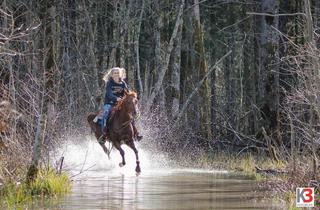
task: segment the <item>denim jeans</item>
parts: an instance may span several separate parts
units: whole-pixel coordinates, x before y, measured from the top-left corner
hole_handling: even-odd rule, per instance
[[[101,115],[98,121],[101,128],[102,130],[106,125],[106,124],[110,110],[112,106],[113,105],[107,104],[106,103],[103,107],[103,112],[102,117]]]

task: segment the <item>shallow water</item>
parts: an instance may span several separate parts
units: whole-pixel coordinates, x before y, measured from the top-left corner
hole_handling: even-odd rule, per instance
[[[125,149],[128,164],[124,168],[120,168],[116,165],[120,160],[120,156],[117,152],[112,154],[113,160],[108,160],[98,146],[92,142],[87,145],[83,146],[74,146],[66,155],[66,170],[74,174],[72,192],[63,198],[58,200],[51,200],[48,202],[39,202],[33,205],[33,208],[70,209],[179,209],[283,209],[272,203],[270,199],[263,199],[262,192],[257,192],[257,182],[247,177],[224,171],[207,170],[190,168],[173,168],[164,164],[167,162],[164,157],[156,157],[151,153],[146,152],[140,149],[142,173],[137,177],[134,171],[135,161],[133,152],[128,149]],[[82,168],[83,172],[79,174]]]

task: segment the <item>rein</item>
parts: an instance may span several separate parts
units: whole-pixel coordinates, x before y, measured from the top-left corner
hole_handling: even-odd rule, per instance
[[[125,128],[131,123],[133,119],[131,117],[130,119],[123,123],[120,128],[116,129],[114,129],[114,132],[119,133],[119,131],[120,131]]]

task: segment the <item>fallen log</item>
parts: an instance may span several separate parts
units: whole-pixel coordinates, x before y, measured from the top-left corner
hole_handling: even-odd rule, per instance
[[[276,169],[263,169],[257,166],[255,166],[256,172],[257,173],[270,174],[268,175],[272,174],[273,175],[286,174],[289,172],[285,171],[284,171]]]

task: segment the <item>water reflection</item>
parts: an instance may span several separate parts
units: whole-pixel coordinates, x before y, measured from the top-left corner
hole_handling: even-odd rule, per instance
[[[92,177],[87,180],[80,180],[76,181],[71,194],[58,202],[55,206],[56,209],[191,209],[283,209],[272,204],[272,202],[264,200],[260,192],[255,192],[256,186],[256,182],[245,177],[233,174],[226,173],[200,172],[196,170],[188,169],[182,170],[167,170],[167,174],[163,172],[157,173],[154,171],[142,175],[138,177],[123,175],[103,176],[103,172],[96,172],[96,176]]]

